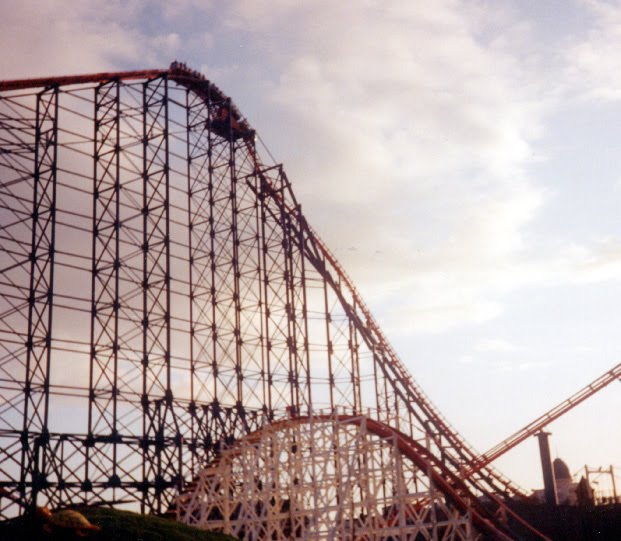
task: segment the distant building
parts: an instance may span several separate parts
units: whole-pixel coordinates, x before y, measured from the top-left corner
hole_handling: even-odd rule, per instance
[[[553,462],[553,468],[556,480],[558,502],[562,505],[577,505],[577,498],[576,491],[579,483],[574,482],[568,467],[562,459],[556,458]]]
[[[556,458],[552,464],[556,482],[556,488],[558,501],[560,505],[576,505],[579,503],[586,503],[583,501],[579,502],[577,491],[580,483],[574,481],[567,465],[561,458]],[[537,500],[543,503],[545,499],[544,489],[534,490],[534,495]],[[592,490],[587,485],[587,491],[590,496],[588,499],[592,499]],[[581,495],[580,500],[584,500],[586,495]],[[587,480],[584,480],[582,490],[584,493],[584,486]]]

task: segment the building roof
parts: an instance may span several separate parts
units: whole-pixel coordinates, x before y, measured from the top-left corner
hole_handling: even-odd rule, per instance
[[[571,480],[572,478],[568,467],[564,461],[560,458],[556,458],[553,462],[553,467],[556,480],[563,479],[567,479]]]

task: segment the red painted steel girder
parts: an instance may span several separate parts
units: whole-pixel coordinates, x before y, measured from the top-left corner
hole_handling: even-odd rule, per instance
[[[217,86],[204,78],[200,73],[188,68],[183,64],[173,63],[169,69],[136,70],[119,72],[103,72],[90,74],[10,80],[0,81],[0,91],[11,91],[38,88],[46,88],[94,83],[103,83],[111,81],[151,80],[159,77],[166,76],[206,99],[207,89],[211,95],[218,99],[223,100],[229,99]],[[231,103],[232,116],[240,123],[242,129],[251,129],[242,117],[238,109]]]
[[[20,90],[34,88],[60,86],[79,84],[96,83],[103,83],[112,80],[123,80],[152,79],[169,73],[169,70],[153,69],[155,70],[141,70],[121,72],[104,72],[93,74],[64,76],[0,81],[0,91]]]

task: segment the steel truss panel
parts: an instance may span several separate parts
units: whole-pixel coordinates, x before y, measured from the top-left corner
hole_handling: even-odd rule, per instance
[[[58,86],[39,92],[36,99],[36,118],[32,208],[32,238],[30,255],[30,285],[28,297],[28,324],[26,340],[26,370],[24,386],[24,402],[22,442],[21,477],[19,487],[20,497],[24,499],[26,486],[30,485],[35,496],[39,491],[48,487],[48,477],[55,456],[50,446],[48,425],[52,335],[52,326],[56,221],[56,191],[58,124]]]
[[[92,249],[91,340],[89,387],[92,392],[89,408],[85,471],[83,488],[88,491],[94,484],[116,486],[120,480],[118,464],[119,425],[118,421],[119,375],[119,320],[120,310],[119,289],[121,262],[120,243],[121,132],[121,98],[119,81],[112,81],[95,88],[94,109],[94,149]]]

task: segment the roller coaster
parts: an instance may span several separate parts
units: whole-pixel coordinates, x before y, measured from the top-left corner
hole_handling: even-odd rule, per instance
[[[175,61],[169,69],[137,71],[0,82],[0,520],[12,517],[43,503],[55,507],[77,504],[133,504],[145,512],[173,512],[181,520],[248,539],[516,539],[506,515],[535,538],[545,538],[505,507],[508,500],[526,497],[523,491],[490,465],[500,452],[480,456],[444,418],[408,372],[342,267],[306,220],[283,166],[262,161],[255,131],[227,95],[200,74]],[[504,444],[500,455],[517,443]]]

